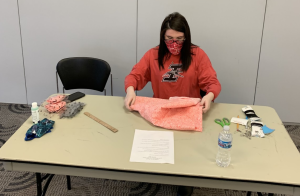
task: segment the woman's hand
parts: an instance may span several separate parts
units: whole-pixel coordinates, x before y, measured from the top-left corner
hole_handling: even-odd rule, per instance
[[[210,108],[211,103],[214,98],[214,94],[211,92],[208,93],[208,94],[203,97],[200,103],[200,104],[204,106],[203,109],[203,113],[206,113]]]
[[[133,105],[135,101],[136,97],[136,96],[133,86],[129,86],[126,91],[127,94],[126,95],[124,102],[126,108],[130,111],[132,111],[132,108],[131,110],[130,105]]]

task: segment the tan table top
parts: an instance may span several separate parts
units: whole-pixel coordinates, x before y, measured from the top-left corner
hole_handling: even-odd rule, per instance
[[[145,120],[136,112],[128,112],[123,105],[123,97],[99,96],[88,95],[79,100],[87,104],[81,112],[72,119],[59,119],[56,115],[50,119],[55,121],[54,130],[41,138],[30,141],[24,141],[25,134],[32,124],[30,117],[5,144],[0,150],[0,160],[44,163],[118,170],[180,175],[256,181],[300,185],[299,171],[300,161],[299,153],[277,114],[273,108],[262,106],[252,106],[256,112],[267,126],[277,130],[264,138],[252,138],[252,140],[240,136],[240,133],[236,132],[236,124],[230,125],[233,136],[233,147],[231,152],[232,160],[231,165],[227,168],[220,168],[215,163],[218,135],[222,129],[220,125],[214,123],[214,119],[226,117],[230,119],[239,115],[241,118],[245,116],[240,109],[245,105],[225,104],[217,103],[213,104],[211,110],[203,118],[203,132],[181,131],[174,131],[175,159],[175,164],[133,163],[129,162],[135,129],[150,130],[165,130],[165,129],[153,126]],[[89,112],[118,129],[120,132],[114,133],[83,114],[85,112]]]

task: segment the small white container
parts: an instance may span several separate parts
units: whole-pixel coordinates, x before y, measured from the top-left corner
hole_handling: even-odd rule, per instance
[[[33,102],[32,105],[31,110],[33,123],[36,124],[38,123],[39,119],[39,109],[37,103],[38,102]]]

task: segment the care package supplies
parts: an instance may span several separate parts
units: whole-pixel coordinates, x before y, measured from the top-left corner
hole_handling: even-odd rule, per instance
[[[47,103],[44,107],[46,108],[48,112],[53,113],[59,113],[63,111],[64,110],[65,110],[67,96],[65,95],[58,94],[48,98],[46,101]]]
[[[242,108],[242,110],[248,118],[248,119],[253,120],[260,120],[260,117],[257,116],[254,111],[250,106],[246,106]]]
[[[79,102],[72,102],[68,104],[67,103],[65,110],[60,114],[60,118],[66,117],[68,118],[72,118],[82,110],[85,105],[85,103]]]
[[[265,134],[263,132],[263,124],[264,123],[253,120],[251,120],[251,124],[252,132],[251,130],[252,137],[261,137],[261,138],[265,136]]]
[[[141,97],[137,96],[135,102],[131,107],[134,110],[139,112],[141,116],[153,124],[157,126],[162,127],[167,129],[182,130],[187,130],[202,131],[202,107],[200,104],[200,98],[176,97],[172,97],[168,100],[166,99],[162,99],[145,97]]]
[[[247,119],[238,118],[234,117],[232,117],[231,122],[234,123],[246,126],[248,121]]]
[[[58,103],[63,101],[68,97],[65,95],[57,94],[59,95],[55,95],[50,97],[46,100],[49,104],[53,104]]]
[[[48,112],[53,113],[58,113],[64,110],[65,110],[66,102],[62,101],[64,102],[55,103],[53,104],[49,104],[45,105],[45,109],[46,108]]]
[[[42,120],[37,122],[39,123],[35,124],[29,128],[25,135],[25,141],[29,141],[35,138],[39,138],[46,134],[47,133],[51,132],[51,129],[53,129],[53,124],[54,126],[55,121],[49,120],[46,118],[45,118]]]
[[[263,132],[265,135],[270,134],[275,131],[275,129],[271,129],[265,125],[262,127]]]

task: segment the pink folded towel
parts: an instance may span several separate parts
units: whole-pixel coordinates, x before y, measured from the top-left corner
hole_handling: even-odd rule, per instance
[[[168,129],[181,130],[187,130],[202,131],[202,107],[200,104],[200,98],[176,97],[172,97],[168,100],[166,99],[162,99],[145,97],[141,97],[137,96],[135,102],[131,107],[134,110],[139,112],[141,116],[155,125],[161,127]]]

